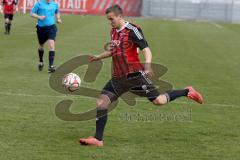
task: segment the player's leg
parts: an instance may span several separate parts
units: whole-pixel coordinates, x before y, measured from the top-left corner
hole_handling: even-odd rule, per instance
[[[6,14],[4,15],[5,21],[5,34],[8,34],[8,27],[9,19],[8,14]]]
[[[57,32],[57,27],[54,25],[52,26],[48,29],[48,38],[49,54],[49,65],[48,72],[50,73],[55,71],[54,63],[55,55],[55,40]]]
[[[103,136],[105,127],[107,122],[108,112],[108,107],[111,103],[111,102],[108,96],[103,94],[101,94],[97,100],[96,104],[97,108],[96,123],[96,127],[95,136],[93,137],[91,136],[87,138],[82,138],[79,140],[80,144],[85,145],[91,145],[99,147],[103,146]]]
[[[8,34],[10,34],[12,21],[13,19],[13,14],[9,14],[8,16],[8,20],[7,29]]]
[[[96,104],[97,108],[96,125],[96,129],[95,138],[101,141],[103,140],[103,135],[105,126],[107,121],[108,113],[108,107],[111,103],[111,101],[107,95],[101,94],[97,100]]]
[[[180,98],[181,97],[188,97],[188,98],[193,100],[197,102],[198,103],[202,104],[203,103],[203,99],[202,95],[198,92],[192,87],[187,87],[186,89],[178,90],[174,90],[168,91],[164,94],[162,94],[157,97],[152,102],[156,105],[163,105],[175,100],[176,99]]]
[[[187,97],[189,91],[188,89],[185,89],[181,90],[175,90],[169,91],[164,94],[162,94],[157,97],[153,101],[152,100],[153,104],[158,105],[164,105],[172,101],[173,101],[178,98],[183,97]]]
[[[42,71],[44,66],[43,55],[44,57],[44,44],[39,44],[38,50],[39,62],[38,67],[39,71]]]
[[[96,103],[97,110],[96,121],[96,129],[95,136],[93,137],[83,138],[78,141],[83,145],[92,145],[100,147],[103,146],[103,136],[105,127],[107,122],[108,112],[108,108],[111,103],[117,100],[119,96],[117,94],[115,91],[111,81],[109,81],[105,86],[101,94],[97,100]]]
[[[156,88],[152,83],[150,79],[143,73],[142,73],[133,79],[128,82],[132,84],[131,90],[130,91],[137,95],[147,97],[153,104],[158,105],[164,105],[178,98],[183,97],[187,97],[199,103],[203,103],[203,99],[200,93],[199,93],[191,87],[187,87],[186,89],[178,90],[174,90],[168,91],[164,94],[160,94]]]
[[[11,28],[11,20],[9,18],[9,22],[7,28],[8,26],[8,34],[10,34]]]
[[[51,39],[48,40],[49,52],[49,67],[48,72],[50,73],[55,71],[54,65],[52,64],[54,64],[55,52],[55,41]]]
[[[47,40],[46,31],[44,30],[45,29],[38,26],[36,26],[37,30],[37,35],[39,44],[38,51],[39,60],[38,69],[40,71],[42,71],[44,66],[44,62],[43,58],[44,54],[44,45]]]

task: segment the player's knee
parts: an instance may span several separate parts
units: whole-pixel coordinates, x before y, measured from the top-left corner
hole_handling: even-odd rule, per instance
[[[96,103],[97,109],[107,109],[107,108],[106,101],[105,103],[103,99],[97,99]]]
[[[54,44],[53,46],[49,46],[49,50],[51,51],[55,51],[55,49]]]
[[[39,45],[38,49],[41,50],[45,49],[44,48],[44,44],[39,44]]]
[[[107,109],[109,104],[111,103],[108,97],[103,95],[102,95],[97,99],[96,103],[97,109]]]
[[[153,104],[158,105],[165,105],[167,103],[167,99],[165,95],[161,95],[157,97],[153,102]]]
[[[49,40],[49,49],[50,51],[54,51],[55,49],[55,44],[54,40]]]

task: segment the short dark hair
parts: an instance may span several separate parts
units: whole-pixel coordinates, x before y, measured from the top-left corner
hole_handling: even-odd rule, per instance
[[[112,12],[116,15],[118,16],[119,15],[123,15],[123,11],[121,7],[118,5],[114,5],[106,9],[105,14],[107,14]]]

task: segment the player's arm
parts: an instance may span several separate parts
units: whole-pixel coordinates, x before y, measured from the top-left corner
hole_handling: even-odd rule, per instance
[[[145,69],[144,67],[145,71],[144,72],[151,77],[154,75],[151,65],[152,61],[152,53],[149,47],[144,48],[142,51],[143,56],[144,54],[145,62]]]
[[[32,17],[36,19],[37,19],[43,20],[47,17],[38,15],[36,13],[32,13],[31,16]]]
[[[4,1],[0,1],[0,13],[3,14],[3,8],[2,10],[4,3]]]
[[[112,56],[110,51],[104,51],[104,52],[97,56],[90,56],[89,62],[90,61],[91,62],[96,61],[107,58]]]
[[[3,14],[2,5],[0,3],[0,13]]]
[[[55,15],[57,23],[62,23],[61,16],[59,11],[59,7],[58,4],[55,11]]]
[[[152,59],[152,53],[145,38],[144,37],[142,30],[139,28],[136,29],[131,31],[130,34],[132,35],[130,35],[133,41],[133,43],[134,43],[139,47],[143,54],[145,59],[145,64],[144,71],[147,75],[152,76],[153,76],[153,72],[151,67]]]
[[[14,3],[14,8],[17,13],[18,11],[18,0],[15,0]]]
[[[57,23],[62,23],[61,17],[59,12],[58,14],[57,12],[56,17]]]
[[[33,6],[32,10],[30,14],[30,16],[36,19],[43,20],[47,17],[43,16],[41,16],[37,14],[39,7],[39,3],[37,3],[39,2],[35,3],[34,8]]]

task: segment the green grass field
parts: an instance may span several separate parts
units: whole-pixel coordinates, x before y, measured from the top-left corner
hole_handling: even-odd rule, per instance
[[[28,16],[17,15],[14,21],[12,34],[8,36],[3,35],[3,26],[0,31],[0,154],[0,160],[90,160],[94,159],[111,160],[132,160],[191,160],[195,159],[224,160],[240,160],[240,154],[240,76],[239,72],[240,64],[240,29],[239,25],[222,24],[222,29],[208,22],[179,22],[154,19],[140,19],[126,18],[141,26],[153,52],[154,62],[167,66],[169,71],[161,78],[170,82],[177,88],[182,88],[189,85],[195,86],[205,96],[205,105],[198,105],[184,98],[164,107],[154,106],[147,101],[139,102],[133,107],[128,106],[121,100],[117,109],[110,113],[105,135],[105,148],[82,147],[78,143],[78,138],[93,135],[95,128],[95,120],[84,122],[66,122],[58,119],[55,114],[55,105],[62,100],[66,99],[61,94],[57,93],[50,88],[48,82],[47,66],[41,74],[37,69],[37,40],[35,32],[35,21]],[[109,41],[109,31],[110,27],[104,17],[63,15],[63,25],[58,28],[56,65],[58,66],[70,59],[81,54],[99,54],[103,49],[104,44]],[[88,110],[95,107],[95,100],[81,97],[75,98],[72,112],[76,113]],[[110,77],[110,60],[105,60],[103,69],[95,84],[82,83],[100,90]],[[165,115],[166,117],[159,117],[151,121],[144,121],[137,119],[128,120],[123,118],[125,114],[132,115],[140,114],[144,117],[150,114],[156,115]],[[76,73],[84,72],[84,68],[80,68]],[[183,115],[186,119],[175,118]],[[0,24],[3,24],[3,18],[1,18]],[[47,63],[47,53],[44,59]]]

